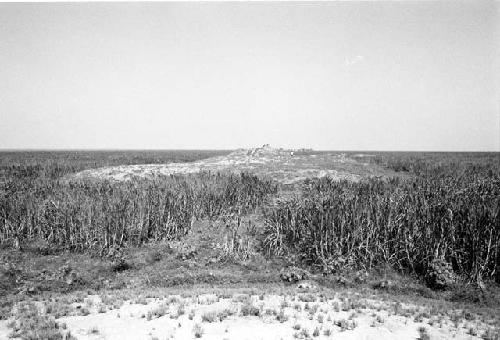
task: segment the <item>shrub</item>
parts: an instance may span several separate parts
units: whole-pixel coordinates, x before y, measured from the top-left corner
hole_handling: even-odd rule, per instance
[[[50,316],[40,314],[40,313],[35,304],[31,302],[24,302],[16,305],[14,309],[14,322],[9,325],[13,330],[10,337],[18,337],[24,340],[34,340],[38,339],[57,340],[63,339],[59,324]]]
[[[500,338],[500,333],[499,331],[492,328],[488,328],[481,336],[482,339],[487,340],[499,340]]]
[[[299,294],[298,297],[299,301],[306,302],[306,303],[311,302],[315,302],[317,298],[316,295],[309,293],[305,294]]]
[[[219,320],[217,313],[215,311],[211,311],[209,312],[205,312],[201,317],[203,322],[213,323],[214,322]]]
[[[284,323],[284,322],[288,321],[289,317],[285,314],[284,310],[280,310],[280,311],[276,316],[276,320],[280,322],[280,323]]]
[[[434,288],[440,289],[444,289],[452,285],[455,281],[455,276],[453,272],[451,264],[447,262],[443,259],[434,259],[429,265],[427,272],[427,281],[430,286]]]
[[[319,327],[315,327],[315,328],[312,335],[314,336],[312,337],[318,337],[320,335],[320,331]]]
[[[304,270],[300,268],[292,266],[282,270],[280,274],[280,278],[284,281],[290,283],[295,283],[302,280],[306,280],[309,278],[309,274]]]
[[[420,327],[418,328],[419,336],[419,340],[430,340],[430,335],[428,333],[427,329],[424,327]]]
[[[245,303],[244,303],[241,308],[241,314],[244,316],[259,316],[260,314],[260,309],[255,306],[249,301]]]
[[[148,311],[146,315],[147,320],[149,321],[155,318],[159,318],[164,316],[165,315],[166,315],[169,310],[169,308],[168,304],[164,303],[161,304],[151,310]]]

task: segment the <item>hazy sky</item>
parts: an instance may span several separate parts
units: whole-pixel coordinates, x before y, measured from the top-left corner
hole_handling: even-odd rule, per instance
[[[222,149],[259,146],[265,143],[281,147],[308,147],[339,150],[500,150],[499,2],[444,2],[216,3],[0,3],[0,148],[145,148],[162,149],[193,148]]]

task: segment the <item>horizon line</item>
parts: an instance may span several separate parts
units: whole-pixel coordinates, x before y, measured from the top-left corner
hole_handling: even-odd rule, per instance
[[[60,152],[83,151],[130,151],[232,151],[244,149],[254,149],[252,148],[212,149],[200,148],[180,148],[164,149],[142,148],[0,148],[0,152]],[[400,152],[421,153],[425,152],[434,153],[500,153],[500,150],[399,150],[353,149],[317,149],[304,147],[300,148],[291,148],[277,147],[274,149],[293,150],[309,150],[323,152]]]

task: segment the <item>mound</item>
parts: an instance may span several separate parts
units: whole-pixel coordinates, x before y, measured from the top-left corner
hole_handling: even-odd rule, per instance
[[[151,178],[162,175],[187,174],[202,172],[221,172],[238,173],[247,172],[262,176],[270,177],[284,184],[292,184],[308,178],[315,178],[328,176],[335,180],[359,181],[363,178],[386,175],[386,171],[374,164],[364,163],[348,157],[345,153],[332,153],[316,152],[304,149],[296,150],[272,148],[268,144],[262,147],[249,149],[239,149],[225,156],[214,157],[194,162],[185,163],[151,164],[116,166],[87,170],[74,175],[73,178],[94,178],[121,181],[130,180],[136,178]]]

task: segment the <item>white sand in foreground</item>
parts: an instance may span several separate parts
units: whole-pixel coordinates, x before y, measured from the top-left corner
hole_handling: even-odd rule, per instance
[[[79,339],[114,339],[118,340],[133,339],[195,339],[193,328],[198,324],[204,330],[201,339],[237,339],[242,340],[307,338],[305,333],[312,339],[419,339],[419,327],[425,327],[431,339],[476,339],[480,338],[467,334],[469,327],[473,326],[480,330],[483,325],[462,323],[458,328],[446,317],[435,321],[431,327],[427,318],[420,322],[414,322],[413,316],[389,315],[390,307],[381,309],[377,308],[377,302],[371,302],[364,308],[351,309],[344,311],[338,308],[343,304],[336,298],[325,301],[301,302],[294,296],[266,295],[262,301],[258,296],[250,297],[251,304],[260,310],[260,316],[241,316],[242,305],[249,304],[237,298],[217,298],[216,296],[204,295],[192,298],[185,298],[170,302],[166,299],[148,299],[148,304],[135,304],[127,301],[121,308],[103,313],[97,313],[97,307],[88,316],[75,316],[60,318],[59,322],[65,322],[72,335]],[[234,313],[221,321],[208,322],[202,320],[202,315],[220,314],[225,310]],[[163,316],[148,318],[148,313],[158,309],[161,305],[166,306]],[[288,318],[281,323],[276,317],[281,311]],[[342,321],[349,329],[343,329],[337,325]],[[95,306],[99,305],[99,297],[93,297]],[[184,310],[184,314],[178,315],[179,306]],[[312,334],[317,327],[319,334]]]

